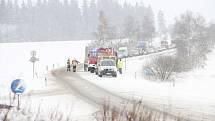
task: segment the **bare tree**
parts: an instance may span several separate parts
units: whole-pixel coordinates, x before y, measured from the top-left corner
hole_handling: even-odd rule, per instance
[[[97,33],[96,31],[95,35],[97,39],[97,45],[102,46],[107,46],[108,44],[108,39],[109,41],[111,37],[112,39],[112,32],[110,32],[114,29],[111,27],[110,26],[108,22],[108,20],[105,13],[102,11],[100,11],[99,14],[99,24],[97,29]]]
[[[144,105],[143,101],[129,100],[131,101],[125,101],[126,103],[120,106],[116,107],[107,102],[103,103],[100,110],[99,111],[95,113],[95,117],[97,121],[160,121],[162,118],[163,117],[163,120],[161,121],[165,121],[171,118],[169,116],[168,118],[167,112],[160,112],[154,111],[149,108],[145,105]],[[174,121],[179,121],[179,119],[177,118],[174,120],[175,119],[171,119]],[[165,120],[164,118],[165,116],[166,118]]]
[[[208,43],[208,44],[210,48],[213,48],[215,43],[215,23],[213,23],[209,24],[209,26],[207,28],[207,37],[206,35]]]
[[[178,62],[176,58],[177,57],[169,56],[160,56],[160,57],[153,59],[151,63],[145,66],[144,70],[148,69],[147,71],[151,70],[150,71],[152,72],[147,72],[151,75],[145,75],[148,76],[154,76],[155,79],[161,79],[159,80],[164,81],[169,80],[173,73],[174,72],[176,72],[178,68]]]
[[[142,33],[141,35],[142,39],[149,42],[151,46],[152,42],[152,38],[154,37],[155,33],[154,18],[154,14],[152,9],[150,5],[149,7],[145,8],[145,14],[143,16],[142,24],[141,33]]]
[[[129,15],[130,16],[127,16],[124,20],[124,32],[123,30],[124,35],[122,36],[127,37],[130,39],[134,39],[135,34],[136,36],[137,28],[138,28],[136,24],[136,21],[134,17]]]
[[[164,18],[164,14],[163,11],[160,10],[158,13],[157,17],[158,21],[158,34],[160,38],[161,36],[162,40],[166,40],[167,38],[167,31],[166,22]]]
[[[209,46],[208,42],[205,38],[206,34],[206,23],[204,18],[199,14],[195,14],[189,11],[185,12],[187,13],[181,15],[180,18],[176,19],[173,30],[173,34],[172,36],[176,45],[179,59],[187,63],[182,63],[184,67],[183,68],[187,70],[188,69],[189,70],[196,67],[202,66],[204,65],[204,61],[206,58],[206,52],[207,54],[209,50],[208,46]]]

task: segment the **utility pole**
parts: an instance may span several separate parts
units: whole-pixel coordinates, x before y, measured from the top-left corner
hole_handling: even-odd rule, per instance
[[[35,69],[35,62],[31,62],[33,63],[33,77],[34,79]]]

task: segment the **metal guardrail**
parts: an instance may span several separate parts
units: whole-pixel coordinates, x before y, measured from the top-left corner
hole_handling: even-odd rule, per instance
[[[123,57],[123,58],[136,57],[140,56],[153,54],[156,53],[164,52],[168,50],[175,49],[177,48],[175,47],[172,47],[164,49],[160,50],[157,50],[156,52],[156,50],[152,52],[144,53],[136,55],[128,55],[127,57]]]

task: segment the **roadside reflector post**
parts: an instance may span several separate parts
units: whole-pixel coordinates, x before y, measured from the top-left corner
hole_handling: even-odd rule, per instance
[[[46,65],[46,70],[48,73],[48,65]]]
[[[135,80],[137,75],[135,71]]]

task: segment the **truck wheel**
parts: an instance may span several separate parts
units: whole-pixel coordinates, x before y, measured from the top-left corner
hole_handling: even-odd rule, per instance
[[[88,67],[88,71],[91,71],[91,69],[92,68]]]
[[[114,77],[117,77],[116,73],[115,75],[111,75]]]
[[[97,75],[100,77],[102,77],[102,74]]]
[[[84,71],[87,71],[88,68],[86,64],[84,64]]]
[[[93,73],[94,73],[94,69],[91,69],[90,72]]]
[[[113,73],[115,74],[112,74],[112,77],[117,77],[117,73]]]

